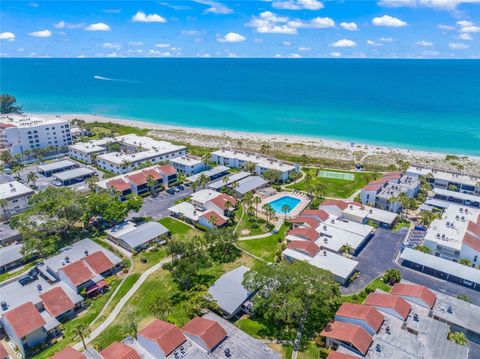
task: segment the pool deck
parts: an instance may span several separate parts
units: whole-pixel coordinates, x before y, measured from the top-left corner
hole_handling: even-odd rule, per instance
[[[261,203],[260,208],[262,208],[265,204],[269,203],[286,196],[298,199],[301,201],[291,212],[286,215],[287,219],[291,219],[296,217],[307,207],[310,202],[310,198],[306,194],[298,192],[279,192],[274,195],[264,198]],[[278,216],[284,217],[284,214],[276,212]]]

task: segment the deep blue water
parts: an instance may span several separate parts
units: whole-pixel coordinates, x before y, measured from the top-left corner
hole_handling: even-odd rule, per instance
[[[196,127],[269,133],[305,135],[365,143],[453,153],[480,155],[480,60],[372,60],[350,59],[0,59],[0,91],[14,94],[27,112],[88,113],[143,120],[158,123]]]

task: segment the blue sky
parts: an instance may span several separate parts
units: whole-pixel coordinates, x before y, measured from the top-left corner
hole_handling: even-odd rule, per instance
[[[0,18],[0,53],[2,57],[295,57],[377,57],[400,58],[480,58],[480,0],[386,0],[368,1],[346,0],[341,1],[311,0],[216,1],[208,0],[184,1],[26,1],[1,1]]]

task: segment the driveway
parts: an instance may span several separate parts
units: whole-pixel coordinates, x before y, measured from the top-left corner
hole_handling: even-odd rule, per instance
[[[160,193],[154,197],[150,196],[145,198],[143,205],[139,212],[133,213],[130,214],[130,218],[139,216],[144,217],[152,217],[152,219],[157,220],[165,217],[170,214],[168,208],[174,205],[176,201],[187,197],[192,194],[192,189],[185,186],[183,191],[181,191],[172,195],[169,194],[164,191]]]
[[[353,259],[359,262],[357,268],[360,273],[359,277],[347,288],[341,286],[341,293],[347,295],[356,293],[363,289],[369,282],[383,274],[385,270],[393,268],[400,270],[402,279],[426,286],[436,291],[455,297],[461,293],[467,295],[475,305],[480,305],[480,296],[478,291],[455,284],[399,265],[396,261],[398,255],[403,241],[407,233],[407,229],[403,228],[396,233],[382,229],[377,229],[375,235],[358,256]]]

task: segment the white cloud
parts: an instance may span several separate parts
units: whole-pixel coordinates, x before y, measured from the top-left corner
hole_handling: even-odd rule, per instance
[[[372,23],[374,26],[395,27],[403,27],[407,25],[407,22],[404,21],[394,17],[387,15],[385,15],[381,17],[376,17],[372,19]]]
[[[447,31],[455,30],[455,27],[448,25],[439,24],[438,26],[437,24],[437,28],[443,30],[449,30]]]
[[[388,7],[427,7],[442,10],[455,10],[458,5],[464,4],[468,4],[480,3],[480,0],[381,0],[377,3],[381,6]]]
[[[246,38],[240,34],[232,32],[228,33],[222,37],[218,37],[217,40],[217,41],[222,42],[242,42],[246,40]]]
[[[470,46],[466,44],[460,43],[449,43],[449,48],[453,50],[461,50],[469,48]]]
[[[331,51],[330,56],[335,57],[339,57],[343,55],[339,52],[332,52]]]
[[[311,51],[311,48],[309,47],[299,47],[298,50],[303,52],[307,51]]]
[[[154,45],[156,46],[154,47],[161,48],[169,48],[171,45],[168,43],[158,43]]]
[[[39,8],[39,4],[35,2],[30,2],[29,1],[28,6],[34,8]]]
[[[467,33],[462,33],[458,35],[458,39],[463,40],[469,41],[473,40],[473,38],[471,34]]]
[[[159,15],[154,13],[150,14],[145,14],[145,12],[141,11],[137,11],[137,12],[132,18],[132,22],[154,23],[165,23],[166,19],[163,17]]]
[[[121,13],[121,9],[103,9],[105,10],[101,10],[105,13],[112,14],[116,14]]]
[[[116,52],[114,52],[106,55],[108,56],[106,57],[111,58],[121,58],[126,56],[120,54]]]
[[[358,31],[358,27],[356,23],[354,22],[346,23],[348,22],[343,22],[339,24],[341,25],[340,26],[346,30],[351,31]]]
[[[423,56],[438,56],[439,54],[439,52],[437,51],[428,50],[424,50],[421,54]]]
[[[183,35],[193,36],[197,36],[201,33],[199,31],[195,30],[182,30],[181,33]]]
[[[131,41],[127,44],[130,46],[140,46],[144,45],[144,43],[140,41]]]
[[[104,43],[102,44],[102,48],[109,49],[113,49],[119,51],[117,50],[121,49],[121,45],[117,43],[113,43],[107,42],[109,43]]]
[[[3,32],[1,33],[0,34],[0,40],[14,41],[16,37],[14,33],[10,32]]]
[[[357,45],[356,42],[353,41],[348,39],[341,39],[331,44],[332,47],[354,47]]]
[[[85,25],[84,23],[80,23],[74,24],[65,22],[65,21],[62,20],[52,25],[58,29],[78,29],[84,27]]]
[[[457,22],[457,25],[460,26],[460,30],[459,31],[463,33],[473,33],[480,32],[480,26],[475,25],[473,22],[469,21],[462,20]]]
[[[393,38],[389,37],[383,37],[379,38],[380,41],[389,43],[392,42],[393,42]]]
[[[52,36],[52,32],[50,30],[44,29],[46,30],[41,30],[29,33],[30,36],[41,38],[47,38]]]
[[[154,56],[164,57],[168,57],[172,56],[171,52],[167,51],[162,51],[151,49],[149,51],[148,49],[147,55]]]
[[[292,44],[292,42],[290,41],[284,41],[281,43],[285,46],[291,46]]]
[[[272,1],[272,7],[279,9],[290,10],[321,10],[324,6],[322,2],[317,0],[284,0],[282,1]]]
[[[423,47],[432,47],[434,43],[430,42],[423,40],[422,40],[415,43],[418,44],[416,45]]]
[[[382,46],[382,44],[380,43],[378,43],[372,40],[367,40],[366,43],[371,46],[376,46],[374,47]]]
[[[109,25],[104,23],[93,23],[95,24],[91,24],[84,29],[87,31],[111,31],[111,29]]]
[[[310,20],[291,19],[286,16],[280,16],[268,11],[264,11],[257,16],[253,16],[250,22],[245,25],[247,26],[254,27],[258,33],[264,33],[293,34],[297,34],[297,28],[326,28],[335,26],[333,19],[326,17],[323,18],[317,17]]]
[[[204,11],[205,13],[224,14],[230,14],[234,11],[227,6],[221,3],[215,1],[209,0],[193,0],[196,2],[209,7]]]

